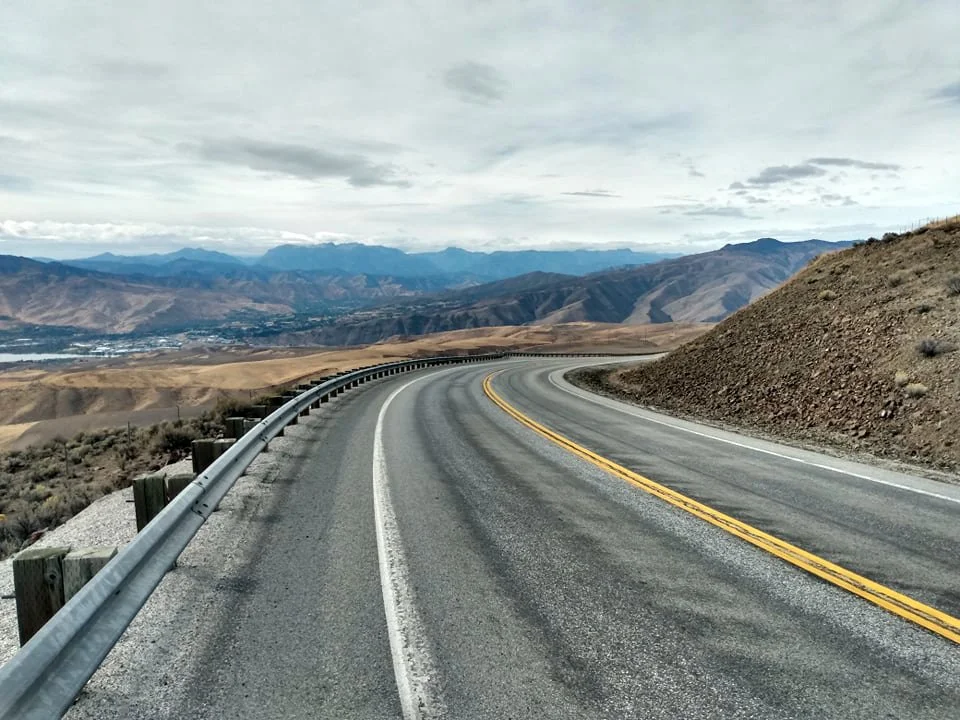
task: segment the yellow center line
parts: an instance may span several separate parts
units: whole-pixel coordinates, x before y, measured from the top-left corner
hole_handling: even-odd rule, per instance
[[[492,373],[483,380],[484,393],[499,407],[519,422],[572,453],[623,480],[740,538],[804,570],[956,643],[960,644],[960,620],[806,551],[632,471],[579,445],[528,417],[502,399],[492,388],[492,379],[497,373]]]

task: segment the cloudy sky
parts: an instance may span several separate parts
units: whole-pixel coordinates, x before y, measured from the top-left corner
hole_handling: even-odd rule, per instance
[[[960,4],[955,0],[820,0],[614,1],[510,0],[270,1],[3,0],[0,10],[0,253],[69,257],[104,251],[156,251],[192,245],[253,254],[281,242],[358,240],[420,250],[456,245],[472,248],[623,247],[696,251],[767,235],[783,239],[863,237],[960,211]]]

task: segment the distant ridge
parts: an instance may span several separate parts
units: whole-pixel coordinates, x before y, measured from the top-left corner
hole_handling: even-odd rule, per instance
[[[670,322],[717,322],[785,281],[817,255],[845,247],[850,243],[833,243],[817,240],[785,243],[769,238],[749,243],[726,246],[720,250],[677,258],[647,265],[603,271],[581,277],[546,273],[535,273],[440,295],[433,300],[380,308],[374,317],[366,313],[344,317],[334,324],[293,338],[289,341],[333,345],[366,344],[397,335],[415,335],[461,329],[502,325],[548,324],[585,321],[636,324]]]

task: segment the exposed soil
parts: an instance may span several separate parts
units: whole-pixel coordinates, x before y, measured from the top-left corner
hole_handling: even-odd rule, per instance
[[[638,367],[607,371],[600,378],[605,390],[627,400],[669,412],[794,440],[808,441],[954,472],[960,467],[960,351],[960,230],[959,217],[901,235],[892,235],[818,258],[788,283],[661,360]]]

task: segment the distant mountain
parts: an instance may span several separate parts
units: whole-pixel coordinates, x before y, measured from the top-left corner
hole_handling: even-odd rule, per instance
[[[431,263],[425,266],[422,260],[417,259],[398,249],[383,246],[348,243],[340,244],[327,243],[318,245],[283,245],[269,250],[256,264],[261,267],[277,270],[291,270],[336,272],[348,274],[365,274],[421,277],[440,273]]]
[[[636,252],[628,249],[606,250],[532,251],[500,251],[489,253],[468,251],[458,248],[448,248],[440,252],[420,253],[414,256],[425,260],[442,272],[457,273],[468,273],[491,281],[533,272],[548,272],[575,275],[583,275],[611,268],[646,264],[678,256],[674,254]]]
[[[384,276],[270,272],[238,266],[225,274],[210,276],[188,271],[194,264],[182,258],[162,267],[171,267],[184,262],[183,273],[169,276],[120,275],[79,268],[56,262],[44,263],[13,256],[0,256],[0,318],[3,329],[24,325],[67,327],[106,333],[123,333],[186,328],[244,318],[248,320],[300,313],[324,312],[333,307],[356,307],[412,295],[422,295],[444,289],[444,283],[425,278],[400,279]],[[136,264],[131,268],[148,268],[152,266]]]
[[[232,269],[246,267],[245,263],[239,259],[228,254],[199,248],[185,248],[171,253],[134,256],[117,255],[109,252],[88,258],[60,261],[65,265],[108,273],[124,275],[139,275],[160,277],[176,275],[188,271],[196,274],[211,275],[222,274]]]
[[[79,328],[114,333],[179,326],[187,324],[226,320],[239,313],[270,315],[288,311],[284,305],[211,290],[198,290],[187,292],[180,288],[142,282],[58,263],[43,263],[11,256],[0,256],[0,313],[9,321],[26,324]]]
[[[139,275],[147,277],[173,277],[186,273],[205,276],[226,276],[240,268],[255,268],[263,277],[272,272],[316,272],[328,275],[377,275],[414,278],[438,278],[450,288],[504,279],[534,272],[548,272],[575,275],[582,275],[609,268],[645,264],[677,255],[637,252],[630,250],[504,251],[488,253],[452,248],[437,252],[411,254],[392,247],[354,243],[326,243],[314,245],[281,245],[266,252],[263,256],[244,260],[224,253],[194,248],[185,248],[174,253],[127,256],[105,253],[89,258],[61,261],[69,266],[121,275]]]
[[[432,301],[377,308],[376,312],[344,317],[330,327],[321,328],[295,340],[299,342],[337,345],[370,343],[396,335],[415,335],[432,332],[499,325],[544,324],[579,321],[591,321],[636,324],[676,321],[715,323],[784,282],[817,255],[850,245],[813,240],[788,244],[767,238],[750,243],[726,246],[719,250],[630,268],[607,271],[580,277],[534,274],[474,287],[457,293],[442,294]]]

